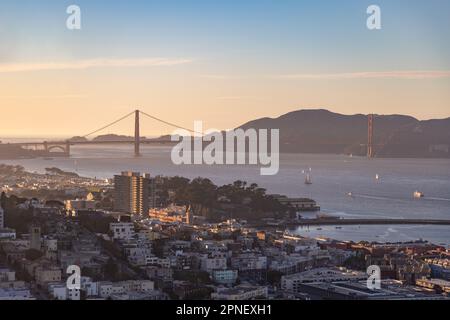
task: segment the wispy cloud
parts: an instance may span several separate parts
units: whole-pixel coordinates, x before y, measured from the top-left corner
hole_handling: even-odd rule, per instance
[[[142,67],[165,66],[172,66],[190,63],[193,61],[189,59],[150,58],[141,58],[139,59],[101,59],[79,60],[63,62],[21,63],[14,63],[0,64],[0,73],[26,72],[35,71],[67,70],[79,70],[103,67]]]
[[[89,96],[85,94],[66,94],[64,95],[30,95],[32,96],[23,95],[19,96],[19,95],[0,96],[0,99],[51,99],[81,99],[86,98]]]
[[[235,75],[217,74],[203,74],[199,76],[202,78],[216,80],[224,80],[241,79],[245,78],[248,76],[239,75]]]
[[[221,96],[216,98],[219,100],[261,100],[261,97],[251,96]]]
[[[276,78],[287,79],[323,80],[344,79],[407,79],[411,80],[430,79],[446,78],[450,77],[450,71],[384,71],[380,72],[365,72],[343,73],[335,73],[299,74],[289,74],[273,76]]]

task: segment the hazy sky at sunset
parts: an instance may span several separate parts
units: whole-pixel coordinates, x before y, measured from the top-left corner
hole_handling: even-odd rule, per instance
[[[118,118],[136,108],[187,127],[192,127],[193,120],[203,120],[207,128],[230,129],[252,119],[267,116],[274,117],[293,110],[305,108],[325,108],[342,113],[410,114],[422,119],[450,117],[450,1],[374,0],[319,1],[295,0],[235,0],[220,1],[202,0],[126,1],[80,0],[62,1],[0,0],[0,137],[19,136],[82,135]],[[366,27],[366,10],[369,4],[378,4],[382,10],[382,31],[369,31]],[[71,4],[80,5],[82,15],[82,31],[66,30],[66,7]],[[144,119],[141,132],[148,135],[171,132],[172,128]],[[132,118],[125,123],[105,132],[132,133]]]

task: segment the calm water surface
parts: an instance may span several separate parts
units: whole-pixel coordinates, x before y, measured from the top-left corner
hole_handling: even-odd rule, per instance
[[[81,175],[102,178],[110,178],[115,174],[125,170],[148,172],[154,175],[177,175],[193,178],[200,176],[209,178],[218,184],[230,183],[238,179],[257,183],[272,193],[279,193],[297,197],[310,197],[316,200],[322,208],[323,212],[346,217],[405,218],[419,218],[450,219],[450,160],[428,159],[369,159],[336,155],[301,155],[283,154],[280,159],[280,173],[275,176],[261,176],[258,166],[209,166],[203,165],[181,166],[173,165],[170,159],[170,147],[142,147],[143,158],[133,158],[133,146],[73,146],[71,159],[56,158],[49,160],[38,159],[5,161],[0,162],[23,165],[27,170],[43,172],[46,167],[54,166],[65,170],[77,172]],[[424,226],[346,226],[341,229],[333,227],[298,229],[299,234],[313,236],[325,236],[345,240],[400,241],[416,240],[421,238],[446,245],[450,245],[450,227]],[[309,186],[304,185],[304,172],[311,172],[313,184]],[[425,193],[425,198],[418,200],[413,198],[413,194],[416,190]],[[374,178],[379,174],[379,180]],[[351,192],[353,197],[347,196]]]

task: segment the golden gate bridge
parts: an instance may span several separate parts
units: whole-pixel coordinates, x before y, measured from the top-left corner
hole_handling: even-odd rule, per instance
[[[194,130],[180,126],[151,115],[141,110],[135,110],[102,127],[77,138],[78,139],[70,139],[63,141],[24,142],[8,143],[8,145],[24,147],[31,150],[42,151],[43,155],[48,156],[56,155],[61,157],[70,157],[71,146],[78,145],[122,144],[134,144],[134,154],[136,158],[141,156],[140,148],[142,144],[149,145],[175,145],[177,142],[170,141],[170,138],[164,137],[148,139],[143,139],[140,135],[140,121],[141,115],[174,128],[185,130],[191,133],[203,136],[203,133],[195,132]],[[134,115],[135,122],[134,131],[134,139],[124,139],[87,140],[87,138],[107,129],[124,120],[132,116]],[[368,117],[368,128],[367,147],[367,157],[372,158],[376,156],[373,136],[374,130],[374,123],[375,115],[371,114]]]
[[[175,128],[185,130],[194,133],[196,133],[192,130],[158,118],[139,110],[135,110],[116,120],[100,128],[86,134],[75,139],[70,139],[63,141],[24,142],[8,143],[8,145],[14,145],[38,151],[38,150],[49,156],[54,155],[70,157],[71,146],[78,145],[118,144],[134,144],[134,155],[137,157],[141,156],[140,149],[141,144],[154,144],[158,145],[167,144],[175,144],[169,139],[165,138],[143,139],[140,135],[140,116],[143,115],[151,119]],[[135,119],[134,139],[119,139],[95,140],[88,140],[86,139],[132,116],[133,114]]]

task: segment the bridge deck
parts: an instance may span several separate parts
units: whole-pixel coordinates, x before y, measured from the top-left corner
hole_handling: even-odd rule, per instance
[[[120,140],[116,141],[61,141],[51,141],[45,142],[49,145],[65,145],[68,143],[73,146],[74,145],[88,145],[111,144],[134,144],[136,141],[125,141]],[[141,140],[139,144],[175,144],[179,142],[174,142],[167,140]],[[4,143],[8,145],[23,146],[27,146],[44,145],[44,142],[19,142],[15,143]]]

